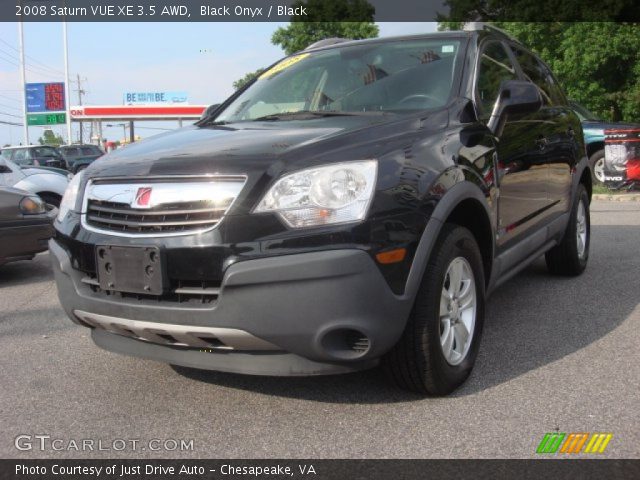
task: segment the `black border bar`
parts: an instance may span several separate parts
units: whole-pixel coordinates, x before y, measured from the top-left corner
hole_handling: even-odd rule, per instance
[[[456,21],[518,21],[541,22],[570,21],[611,21],[640,22],[640,3],[635,0],[516,0],[334,0],[329,7],[324,0],[0,0],[0,22],[196,22],[276,22],[297,21],[320,22],[346,21],[409,22]],[[290,7],[306,7],[292,11]]]
[[[74,460],[6,460],[0,460],[0,479],[46,480],[53,479],[147,480],[162,478],[186,480],[243,479],[279,479],[303,478],[321,480],[368,480],[483,479],[515,478],[520,479],[564,479],[606,480],[640,478],[640,460],[581,459],[480,460],[241,460],[177,460],[173,459],[125,460],[121,459],[95,460],[82,459]],[[178,473],[184,465],[187,473]],[[255,474],[261,468],[261,473]]]

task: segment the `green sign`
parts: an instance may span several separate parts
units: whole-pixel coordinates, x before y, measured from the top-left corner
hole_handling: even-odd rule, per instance
[[[50,125],[66,124],[66,113],[51,113],[49,114],[27,114],[27,123],[29,126]]]

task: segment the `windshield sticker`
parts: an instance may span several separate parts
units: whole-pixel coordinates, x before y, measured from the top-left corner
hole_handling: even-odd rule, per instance
[[[310,54],[305,53],[299,55],[287,58],[280,62],[270,69],[266,71],[259,76],[259,79],[267,78],[281,71],[286,69],[304,59]]]
[[[443,45],[442,48],[442,53],[453,53],[454,51],[454,46],[452,45]]]

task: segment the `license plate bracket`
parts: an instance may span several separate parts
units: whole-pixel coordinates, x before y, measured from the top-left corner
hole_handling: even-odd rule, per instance
[[[96,250],[96,263],[99,283],[101,289],[121,292],[154,295],[158,296],[163,294],[166,285],[161,256],[161,250],[157,247],[127,247],[107,245],[97,245]]]

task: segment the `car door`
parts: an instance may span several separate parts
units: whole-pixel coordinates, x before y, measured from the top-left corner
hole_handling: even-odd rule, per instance
[[[541,213],[542,218],[550,218],[568,210],[570,205],[572,178],[571,173],[581,155],[579,153],[584,148],[581,124],[571,108],[565,96],[547,66],[536,57],[519,45],[511,45],[512,51],[520,68],[523,79],[531,82],[537,86],[543,101],[541,109],[537,112],[526,117],[526,121],[533,122],[539,125],[536,141],[539,148],[539,155],[548,168],[548,178],[546,189],[548,204],[546,210]]]
[[[497,176],[499,188],[498,211],[498,235],[497,242],[498,250],[505,248],[518,237],[540,221],[540,214],[547,206],[546,184],[548,177],[548,166],[541,155],[538,140],[542,134],[541,123],[533,119],[507,119],[503,131],[497,139]],[[511,56],[503,42],[491,38],[482,45],[476,71],[476,106],[481,120],[487,122],[500,92],[501,84],[505,81],[518,79],[519,76]]]

